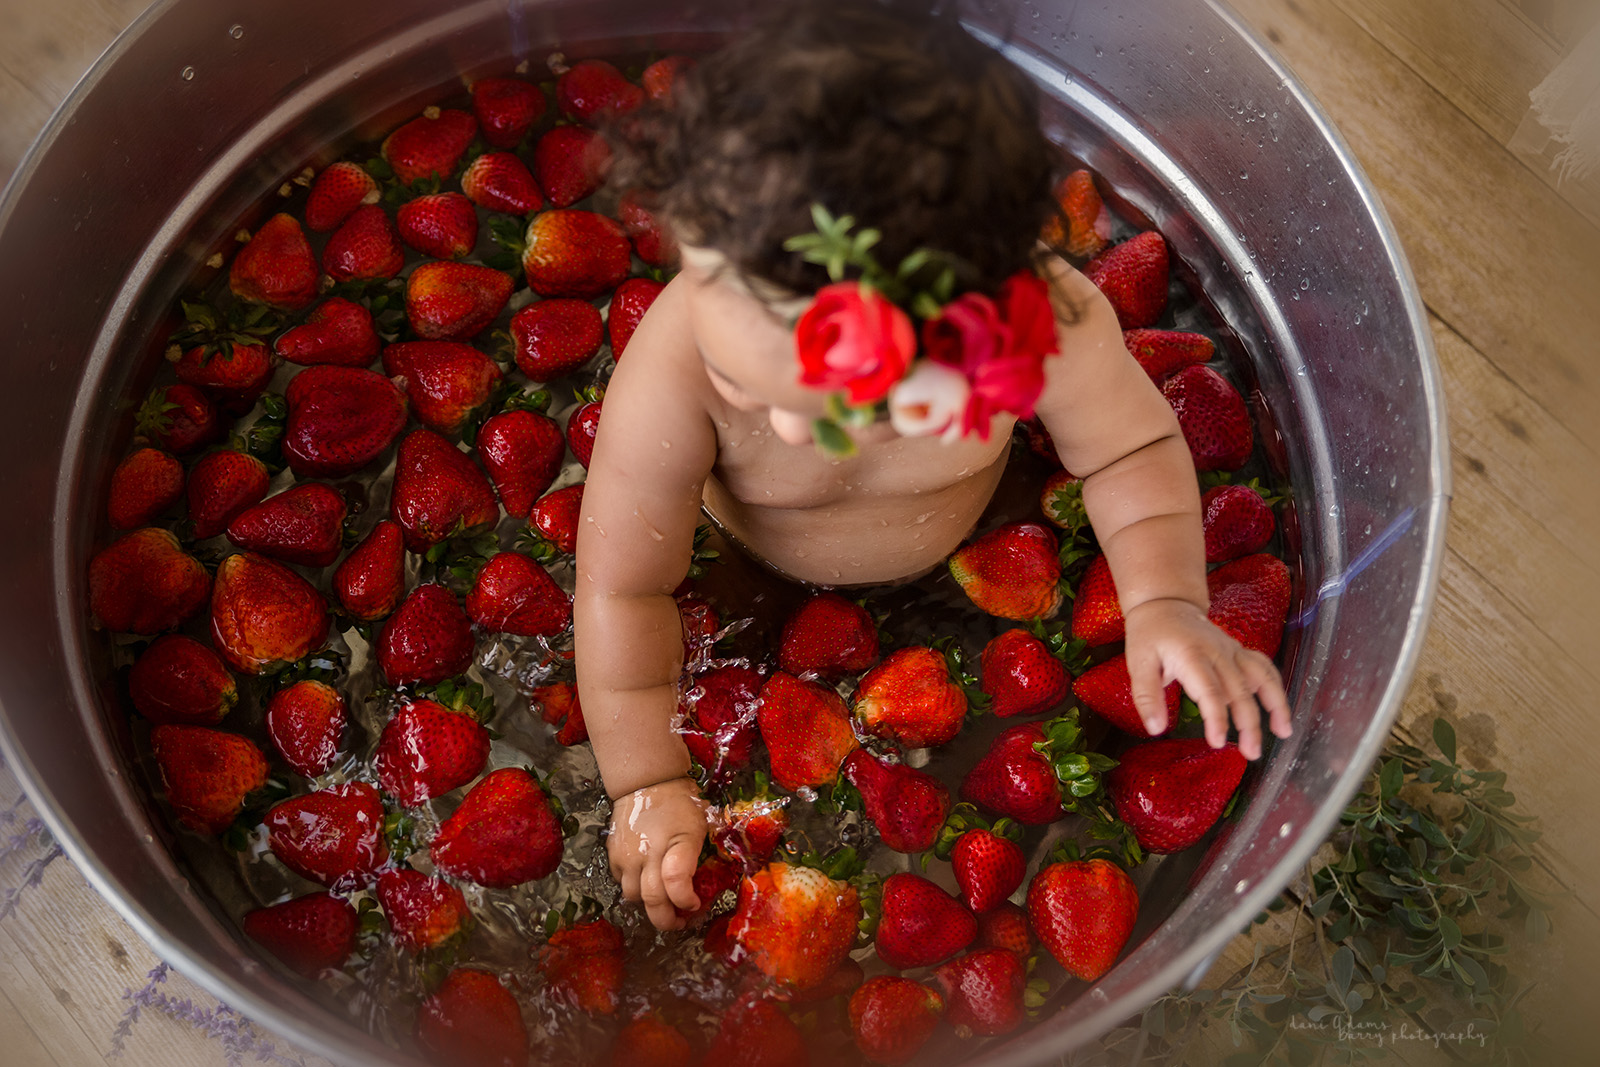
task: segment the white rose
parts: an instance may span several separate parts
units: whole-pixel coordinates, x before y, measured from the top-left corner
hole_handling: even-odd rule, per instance
[[[970,386],[965,376],[958,370],[929,359],[918,360],[910,373],[891,388],[887,397],[890,422],[895,431],[903,436],[912,437],[942,434],[947,442],[961,438],[960,418],[966,406],[970,392]]]

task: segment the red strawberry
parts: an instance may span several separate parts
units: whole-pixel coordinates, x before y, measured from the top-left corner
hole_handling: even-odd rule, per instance
[[[1042,242],[1071,256],[1079,258],[1095,256],[1104,249],[1111,235],[1111,219],[1089,171],[1080,169],[1069,174],[1058,183],[1053,193],[1060,211],[1048,220],[1041,235]]]
[[[323,270],[337,282],[378,280],[396,277],[404,264],[404,255],[395,226],[382,206],[375,204],[357,208],[332,235],[324,248],[321,261]]]
[[[406,123],[391,133],[381,146],[381,155],[390,165],[399,181],[408,185],[434,175],[442,179],[452,174],[477,131],[477,124],[472,115],[463,111],[427,107],[421,116]]]
[[[683,636],[684,662],[691,664],[710,656],[719,631],[720,619],[714,607],[706,599],[681,592],[675,592]],[[680,585],[680,589],[693,582],[687,576]]]
[[[326,773],[336,760],[347,719],[346,703],[342,695],[332,687],[316,680],[304,679],[274,693],[268,703],[265,715],[267,733],[275,748],[297,774],[311,779]]]
[[[456,1067],[525,1067],[528,1057],[528,1036],[517,1000],[493,974],[478,969],[458,968],[452,971],[418,1009],[417,1033],[419,1042],[441,1061]]]
[[[861,673],[873,665],[879,654],[879,637],[875,623],[864,607],[832,592],[822,592],[811,597],[786,620],[782,632],[778,662],[783,670],[795,675],[813,674],[834,682],[844,675]]]
[[[217,346],[207,344],[194,346],[185,350],[173,366],[178,381],[205,390],[223,412],[241,414],[250,409],[271,378],[276,368],[276,362],[264,344],[225,343]]]
[[[1135,329],[1124,332],[1124,342],[1129,351],[1151,379],[1159,385],[1171,374],[1185,367],[1205,363],[1215,355],[1215,346],[1209,337],[1194,333],[1148,329]]]
[[[987,753],[969,771],[960,788],[962,798],[1026,825],[1041,825],[1063,817],[1061,786],[1048,757],[1035,747],[1048,743],[1045,728],[1036,721],[1008,728],[996,737]]]
[[[391,377],[404,380],[406,393],[414,415],[424,426],[443,434],[451,434],[460,430],[476,411],[489,401],[502,376],[497,365],[486,355],[469,345],[451,341],[417,341],[389,345],[383,351],[383,368]]]
[[[652,100],[664,102],[670,100],[676,83],[696,62],[694,58],[686,55],[676,54],[667,56],[654,62],[644,69],[641,78],[641,83],[646,92]]]
[[[847,882],[835,880],[817,869],[774,862],[742,880],[738,903],[728,933],[744,948],[755,967],[774,981],[798,991],[817,986],[831,976],[853,949],[861,910],[856,890]]]
[[[757,797],[733,801],[722,810],[721,823],[713,828],[711,837],[718,854],[724,858],[740,864],[748,871],[764,866],[776,850],[790,822],[786,808],[790,799],[786,797],[773,798],[763,793]]]
[[[953,872],[964,903],[976,914],[980,915],[998,906],[1020,886],[1026,874],[1026,858],[1020,846],[1013,841],[980,826],[967,830],[956,841],[950,854]]]
[[[562,553],[571,554],[575,551],[578,523],[584,486],[581,482],[547,494],[534,504],[529,513],[529,521],[542,537]]]
[[[397,228],[402,241],[408,246],[438,260],[452,260],[470,254],[476,246],[479,228],[477,214],[471,201],[461,193],[447,192],[421,196],[402,205],[397,212]]]
[[[619,286],[613,295],[608,314],[607,329],[614,358],[620,358],[629,340],[648,309],[664,288],[664,284],[648,278],[630,278]]]
[[[247,795],[265,785],[268,765],[258,748],[244,737],[200,726],[164,724],[155,726],[149,736],[168,799],[179,824],[197,833],[218,835],[228,829],[240,813]]]
[[[137,450],[121,461],[112,474],[107,517],[114,528],[127,530],[145,526],[183,497],[185,480],[182,464],[169,454],[157,448],[144,447]]]
[[[518,368],[536,382],[548,382],[571,373],[597,354],[602,340],[603,324],[601,313],[588,301],[569,298],[555,298],[530,304],[516,312],[511,319],[510,328]]]
[[[1143,233],[1100,254],[1084,267],[1084,273],[1104,294],[1112,306],[1123,329],[1128,330],[1149,327],[1159,319],[1166,306],[1169,274],[1168,254],[1165,242],[1161,235],[1152,231]]]
[[[510,275],[488,267],[452,261],[431,261],[418,266],[406,280],[406,311],[409,322],[418,336],[428,340],[462,340],[480,333],[501,313],[514,289]]]
[[[136,441],[142,439],[176,455],[186,455],[217,439],[220,433],[215,406],[198,388],[187,384],[179,383],[152,390],[136,414]]]
[[[518,409],[494,414],[481,425],[474,444],[508,514],[522,516],[529,514],[535,500],[547,490],[559,472],[566,450],[564,435],[557,422],[542,413]]]
[[[368,367],[377,356],[381,344],[371,314],[363,305],[341,297],[330,297],[313,310],[304,324],[288,330],[275,341],[275,352],[289,362],[305,366],[328,364],[352,367]]]
[[[1119,654],[1092,667],[1074,680],[1072,688],[1075,697],[1083,707],[1125,732],[1141,737],[1151,736],[1134,703],[1125,653]],[[1164,690],[1167,712],[1166,724],[1160,732],[1165,733],[1175,725],[1179,711],[1181,692],[1178,682],[1172,682]]]
[[[557,1002],[593,1015],[614,1015],[620,1004],[620,990],[625,977],[625,945],[620,931],[606,919],[598,917],[555,931],[540,953],[540,968],[546,979],[549,993]]]
[[[633,111],[645,102],[645,91],[627,81],[616,67],[603,60],[591,59],[576,63],[558,78],[555,89],[557,103],[564,113],[582,122],[593,125],[602,116],[614,117]]]
[[[1082,480],[1064,470],[1057,470],[1047,477],[1041,491],[1040,499],[1041,511],[1053,525],[1066,530],[1076,530],[1088,525],[1088,520],[1082,504]]]
[[[316,483],[301,483],[244,510],[229,523],[227,533],[230,541],[242,548],[284,561],[319,568],[331,565],[342,549],[343,523],[347,513],[346,503],[342,495],[327,485]]]
[[[214,651],[191,638],[177,634],[168,634],[156,639],[139,657],[130,670],[128,678],[129,696],[136,710],[152,723],[176,723],[211,726],[220,722],[236,704],[238,697],[237,684]]]
[[[1091,648],[1123,640],[1125,635],[1125,621],[1108,561],[1102,553],[1093,558],[1081,578],[1076,589],[1072,608],[1071,637],[1084,640]]]
[[[355,949],[360,922],[355,909],[344,900],[322,891],[247,912],[240,921],[244,932],[298,975],[315,980],[327,971],[339,969]]]
[[[990,712],[999,717],[1033,715],[1053,710],[1065,700],[1070,691],[1071,677],[1064,665],[1041,639],[1024,629],[1010,629],[999,634],[986,645],[980,657],[981,690],[990,697]]]
[[[269,219],[235,256],[230,269],[229,285],[232,292],[241,299],[296,311],[310,304],[316,295],[319,273],[318,266],[299,223],[290,215],[280,213]]]
[[[1201,737],[1154,740],[1133,746],[1121,754],[1119,765],[1106,775],[1106,788],[1120,818],[1129,825],[1142,848],[1151,853],[1173,853],[1193,846],[1214,825],[1236,790],[1249,763],[1233,743],[1214,749]]]
[[[199,561],[184,552],[173,535],[164,529],[148,526],[125,535],[93,556],[89,564],[89,594],[91,614],[106,628],[118,632],[153,634],[175,628],[196,613],[204,604],[212,581]]]
[[[603,184],[612,159],[611,151],[605,139],[593,130],[578,126],[556,126],[543,135],[534,150],[533,169],[539,185],[548,196],[553,207],[565,208],[593,194]]]
[[[891,1065],[902,1064],[911,1059],[927,1041],[945,1011],[944,998],[937,992],[919,983],[898,976],[878,975],[864,982],[850,998],[848,1009],[851,1031],[862,1054],[873,1063]]]
[[[1256,554],[1222,565],[1207,575],[1211,601],[1208,617],[1218,626],[1245,646],[1270,657],[1276,656],[1281,644],[1291,597],[1291,585],[1287,565],[1269,554]]]
[[[756,720],[759,709],[763,682],[759,671],[752,667],[731,664],[712,668],[694,675],[687,686],[680,690],[679,709],[686,722],[681,733],[695,760],[714,774],[741,769],[751,762],[757,731]]]
[[[1163,383],[1162,392],[1176,414],[1183,434],[1199,471],[1236,470],[1248,460],[1252,449],[1253,437],[1247,406],[1237,390],[1227,380],[1207,366],[1191,366],[1175,373]]]
[[[1276,526],[1272,511],[1258,491],[1247,485],[1219,485],[1207,491],[1201,501],[1207,563],[1219,563],[1259,552],[1270,541]]]
[[[361,621],[375,621],[389,615],[399,603],[404,593],[404,545],[400,527],[389,519],[380,520],[368,535],[346,558],[335,571],[332,584],[341,605],[348,614]]]
[[[936,964],[965,949],[976,938],[977,922],[971,911],[932,882],[917,875],[901,872],[890,876],[883,882],[881,912],[875,940],[878,955],[889,966],[900,970]]]
[[[1103,859],[1053,863],[1035,874],[1027,892],[1027,911],[1032,927],[1042,943],[1069,974],[1091,983],[1109,970],[1124,946],[1137,919],[1138,897],[1130,878],[1121,868]]]
[[[923,851],[932,847],[950,810],[951,803],[948,788],[933,776],[905,765],[880,761],[859,747],[846,757],[841,768],[841,775],[860,791],[866,815],[878,830],[883,843],[892,850],[909,854]]]
[[[1006,1034],[1020,1026],[1025,1019],[1024,996],[1027,981],[1024,964],[1012,953],[1003,949],[990,948],[977,950],[943,964],[935,970],[935,977],[944,991],[948,1006],[947,1018],[959,1037],[974,1034],[986,1036]]]
[[[471,923],[471,912],[460,890],[439,878],[431,877],[409,868],[387,868],[378,877],[375,890],[396,943],[413,953],[439,947],[452,939]]]
[[[376,204],[381,197],[381,189],[377,181],[358,163],[339,161],[331,164],[319,173],[311,183],[305,209],[306,226],[314,232],[324,233],[333,231],[360,206]]]
[[[631,246],[621,226],[610,218],[590,212],[568,208],[543,212],[533,219],[527,230],[522,262],[529,287],[541,297],[570,297],[592,299],[615,288],[628,276],[631,266]]]
[[[257,675],[277,666],[297,661],[324,643],[329,627],[328,607],[321,593],[297,574],[281,564],[248,551],[229,556],[218,566],[211,598],[211,638],[225,661],[236,671]]]
[[[461,178],[463,192],[475,204],[488,210],[517,215],[526,215],[543,207],[544,198],[527,167],[517,156],[508,152],[489,152],[479,157],[468,166]]]
[[[364,782],[349,782],[286,800],[271,808],[265,819],[270,850],[285,866],[304,877],[339,891],[368,886],[390,857],[383,831],[385,814],[377,789]]]
[[[566,630],[571,624],[571,597],[554,582],[539,563],[518,552],[500,552],[479,570],[473,587],[466,599],[466,607],[474,622],[487,631],[528,636],[553,636]]]
[[[435,684],[462,673],[470,666],[475,645],[469,621],[452,592],[437,583],[422,584],[410,593],[379,631],[375,645],[375,656],[386,681],[391,687],[410,682]]]
[[[911,747],[931,747],[945,744],[956,736],[962,726],[968,707],[965,691],[951,679],[944,655],[924,646],[911,646],[894,651],[863,678],[855,696],[854,712],[867,733]]]
[[[407,550],[422,553],[440,542],[498,521],[499,510],[494,493],[482,471],[461,451],[431,430],[417,429],[401,441],[391,497],[392,516],[404,532]]]
[[[1062,464],[1050,433],[1037,417],[1018,421],[1017,425],[1030,452],[1054,467],[1060,468]]]
[[[1033,949],[1034,942],[1025,910],[1017,905],[1006,901],[979,916],[979,929],[976,943],[979,947],[1004,949],[1010,952],[1025,964]]]
[[[484,139],[491,146],[502,149],[515,148],[546,111],[545,96],[538,86],[511,77],[489,77],[476,82],[471,86],[473,111]]]
[[[810,1067],[811,1061],[805,1037],[796,1025],[771,1001],[748,996],[736,1002],[722,1017],[720,1026],[702,1062],[708,1065],[738,1064],[744,1067]]]
[[[638,191],[630,190],[621,197],[615,214],[633,243],[635,252],[642,261],[653,267],[668,268],[676,265],[679,255],[677,241],[652,211],[646,207]]]
[[[1056,538],[1047,528],[1034,523],[1019,523],[1003,526],[958,549],[948,560],[950,574],[980,609],[992,615],[1021,620],[1052,617],[1059,608],[1062,600],[1059,585],[1061,572]]]
[[[380,786],[404,806],[412,808],[469,782],[481,772],[487,761],[490,747],[489,732],[468,713],[447,708],[431,700],[418,700],[404,705],[384,727],[374,754],[374,767]]]
[[[590,461],[602,411],[602,401],[596,400],[583,404],[569,415],[566,428],[566,440],[574,455],[587,470]]]
[[[246,453],[232,450],[221,450],[206,454],[195,465],[190,474],[186,494],[195,540],[204,540],[220,534],[238,513],[263,499],[270,484],[270,473],[259,459]]]
[[[550,875],[560,863],[563,847],[561,826],[542,788],[532,774],[523,768],[507,767],[489,773],[469,791],[454,813],[441,825],[430,847],[434,866],[449,875],[492,888],[507,888]]]
[[[545,723],[557,726],[556,741],[565,747],[581,744],[589,739],[576,684],[564,682],[536,688],[529,694],[530,710],[536,708]]]
[[[363,469],[385,452],[406,423],[406,399],[390,379],[366,368],[337,366],[314,366],[295,374],[285,393],[288,415],[281,447],[289,467],[300,477],[343,477]]]
[[[845,705],[835,691],[779,671],[769,677],[761,690],[758,717],[762,737],[769,751],[773,779],[785,789],[794,790],[804,786],[818,787],[832,783],[845,757],[858,746]]]
[[[679,1030],[655,1015],[647,1015],[631,1021],[619,1031],[611,1047],[609,1063],[610,1067],[691,1067],[694,1062],[694,1051],[689,1041]]]

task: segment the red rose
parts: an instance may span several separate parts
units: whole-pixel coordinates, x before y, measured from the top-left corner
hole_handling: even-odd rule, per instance
[[[1022,418],[1030,417],[1044,385],[1043,359],[1059,350],[1054,313],[1050,303],[1048,283],[1029,271],[1019,271],[1002,283],[997,302],[979,293],[966,293],[947,305],[939,316],[924,323],[923,338],[926,354],[936,361],[961,370],[972,386],[962,417],[962,435],[976,433],[981,440],[988,440],[991,419],[1003,410]]]
[[[1030,270],[1022,270],[1011,276],[1002,284],[998,297],[1001,317],[1011,329],[1015,351],[1034,354],[1040,359],[1058,352],[1059,348],[1054,310],[1050,302],[1048,282]]]
[[[830,391],[847,390],[851,405],[875,404],[904,375],[916,353],[916,334],[908,315],[876,291],[853,281],[824,286],[797,322],[795,335],[803,385]]]
[[[977,369],[1006,351],[1010,343],[1011,332],[1000,316],[999,310],[991,299],[980,293],[968,291],[945,306],[937,317],[925,320],[922,331],[925,354],[936,361],[961,370],[971,381]]]

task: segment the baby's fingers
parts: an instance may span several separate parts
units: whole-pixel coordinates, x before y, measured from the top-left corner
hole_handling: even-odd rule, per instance
[[[1136,710],[1148,734],[1156,736],[1166,732],[1170,725],[1161,673],[1159,656],[1154,653],[1135,652],[1128,654],[1126,661],[1129,675],[1131,695]]]
[[[1176,673],[1183,688],[1199,707],[1204,727],[1205,738],[1211,747],[1219,748],[1226,744],[1229,720],[1229,694],[1211,659],[1197,652],[1192,652],[1182,660]]]
[[[661,866],[664,888],[670,902],[683,910],[691,912],[698,910],[701,903],[693,887],[693,879],[701,844],[684,836],[673,841],[662,860]]]
[[[1238,746],[1240,753],[1250,760],[1259,758],[1261,751],[1260,713],[1254,694],[1253,687],[1249,686],[1243,673],[1235,661],[1223,660],[1217,663],[1218,674],[1227,694],[1233,721],[1238,733]]]
[[[665,888],[660,859],[654,855],[646,859],[643,871],[639,877],[641,899],[651,922],[659,930],[671,930],[681,928],[685,922],[678,917]]]
[[[1288,738],[1292,733],[1291,715],[1280,673],[1270,659],[1261,653],[1253,650],[1245,650],[1239,658],[1241,671],[1247,683],[1269,713],[1269,725],[1273,734],[1280,738]]]

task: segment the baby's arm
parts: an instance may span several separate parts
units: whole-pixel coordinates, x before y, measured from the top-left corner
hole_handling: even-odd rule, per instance
[[[694,383],[704,380],[677,292],[669,285],[641,322],[610,383],[586,484],[577,543],[577,574],[574,602],[577,677],[585,716],[602,779],[615,805],[607,852],[626,899],[644,901],[652,923],[664,929],[682,926],[672,906],[698,907],[692,880],[706,831],[703,803],[691,778],[688,750],[672,728],[682,664],[682,628],[672,592],[687,572],[700,509],[702,485],[716,458],[716,435]]]
[[[1289,710],[1279,674],[1268,658],[1244,647],[1206,619],[1209,603],[1198,490],[1192,458],[1170,406],[1126,349],[1115,313],[1102,294],[1083,275],[1058,261],[1053,280],[1056,293],[1077,311],[1060,329],[1063,354],[1047,361],[1047,384],[1037,409],[1066,469],[1083,476],[1083,502],[1111,569],[1126,622],[1128,666],[1136,708],[1154,733],[1166,725],[1163,686],[1176,679],[1200,707],[1208,741],[1215,747],[1225,743],[1229,715],[1238,729],[1241,753],[1254,760],[1261,752],[1258,700],[1269,710],[1271,730],[1281,738],[1290,734]]]

